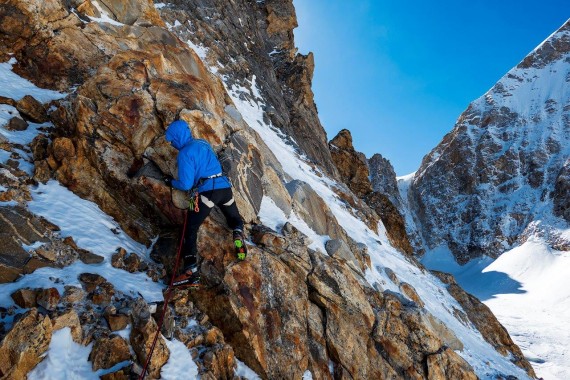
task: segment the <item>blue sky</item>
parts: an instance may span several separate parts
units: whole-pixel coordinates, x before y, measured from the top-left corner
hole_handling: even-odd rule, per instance
[[[301,53],[314,52],[316,65],[313,83],[313,89],[321,121],[330,139],[345,127],[352,132],[355,148],[370,157],[373,153],[380,153],[391,161],[398,175],[404,175],[417,170],[423,157],[440,142],[444,135],[453,128],[455,121],[471,102],[486,92],[507,72],[570,17],[570,0],[515,1],[509,0],[441,1],[329,0],[294,0],[299,26],[294,32],[296,43]]]

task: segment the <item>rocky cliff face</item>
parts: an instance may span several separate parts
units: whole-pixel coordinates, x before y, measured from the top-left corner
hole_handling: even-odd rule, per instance
[[[368,161],[363,153],[356,151],[353,146],[351,133],[347,130],[342,130],[329,143],[333,160],[340,174],[340,178],[349,188],[352,192],[364,201],[364,205],[360,209],[373,226],[378,224],[374,214],[378,215],[385,228],[391,244],[407,254],[412,254],[414,250],[411,245],[409,240],[405,221],[400,211],[401,203],[397,188],[395,174],[391,165],[387,162],[392,172],[380,173],[378,166],[374,166],[375,171],[372,177],[375,184],[374,191],[369,168]],[[373,209],[372,213],[363,211],[369,207]]]
[[[560,230],[568,227],[568,180],[568,157],[570,153],[570,24],[568,22],[506,75],[486,94],[471,104],[458,120],[454,128],[430,154],[425,157],[413,180],[409,195],[423,238],[431,248],[447,243],[460,263],[484,254],[493,258],[536,233],[546,236],[551,245],[560,250],[570,249],[570,242],[560,237]]]
[[[171,271],[183,214],[184,194],[171,192],[150,172],[176,174],[175,153],[162,137],[165,127],[178,117],[188,121],[194,134],[232,157],[230,174],[236,199],[252,240],[248,260],[236,263],[223,217],[215,211],[199,231],[203,290],[174,292],[166,308],[166,320],[148,371],[153,379],[168,373],[180,353],[197,363],[200,376],[206,379],[235,378],[236,356],[264,378],[302,378],[308,370],[315,379],[386,378],[471,379],[515,374],[520,379],[534,374],[509,343],[492,341],[491,333],[458,316],[477,313],[478,300],[459,306],[440,282],[377,235],[378,215],[358,197],[374,196],[369,180],[363,193],[335,182],[342,168],[334,162],[318,120],[310,89],[313,59],[295,54],[292,28],[297,25],[291,1],[175,2],[155,6],[147,1],[10,1],[0,4],[0,57],[17,73],[40,86],[67,92],[43,102],[13,94],[0,98],[1,156],[1,225],[18,233],[2,234],[10,243],[0,246],[1,311],[0,377],[20,378],[35,367],[44,372],[51,364],[49,352],[65,330],[82,346],[93,342],[90,371],[107,370],[106,378],[124,378],[140,372],[160,318],[148,303],[160,301],[167,272]],[[58,227],[32,214],[32,209],[64,224],[65,233],[80,233],[74,224],[82,223],[99,208],[111,217],[95,228],[96,220],[87,221],[88,238],[76,242],[59,234]],[[62,199],[86,205],[77,218]],[[24,332],[34,325],[35,344],[27,344]],[[334,144],[354,155],[352,144]],[[386,218],[387,230],[398,222]],[[54,180],[75,193],[65,193]],[[95,203],[79,203],[77,195]],[[152,253],[144,246],[153,240]],[[378,194],[378,204],[389,199]],[[366,159],[358,167],[365,173]]]

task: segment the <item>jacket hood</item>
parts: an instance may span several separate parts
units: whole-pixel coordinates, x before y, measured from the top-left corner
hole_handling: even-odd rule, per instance
[[[193,139],[190,129],[186,121],[181,120],[177,120],[170,124],[167,129],[165,134],[166,140],[172,144],[172,146],[178,150],[180,150],[188,143]]]

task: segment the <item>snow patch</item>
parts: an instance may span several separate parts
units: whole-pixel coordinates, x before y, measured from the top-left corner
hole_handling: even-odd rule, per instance
[[[285,214],[275,203],[271,198],[264,196],[262,199],[260,210],[258,215],[262,223],[276,231],[280,231],[286,222],[290,223],[303,233],[308,236],[312,243],[308,247],[326,254],[325,243],[331,238],[327,235],[319,235],[312,229],[293,211],[288,218]]]
[[[40,88],[29,81],[16,74],[12,71],[12,67],[18,61],[14,58],[12,58],[8,61],[0,64],[0,83],[3,83],[0,87],[0,96],[8,97],[17,101],[24,97],[26,95],[31,95],[40,102],[45,103],[66,97],[68,94]]]
[[[103,369],[96,371],[92,371],[92,364],[89,360],[89,355],[93,345],[84,346],[73,341],[70,328],[66,327],[54,332],[45,359],[34,368],[28,375],[28,380],[50,380],[55,379],[78,380],[97,380],[103,375],[115,372],[130,364],[130,361],[122,362],[108,369]]]
[[[177,380],[182,378],[191,379],[197,379],[199,371],[197,366],[193,359],[191,354],[187,347],[181,342],[175,339],[171,341],[165,338],[166,345],[170,351],[169,361],[161,368],[161,378],[167,380]]]
[[[248,380],[261,380],[261,378],[250,368],[244,363],[237,359],[236,358],[237,366],[237,367],[234,374],[236,376],[242,377]]]

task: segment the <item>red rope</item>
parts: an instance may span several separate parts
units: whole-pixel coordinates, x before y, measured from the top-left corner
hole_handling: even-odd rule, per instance
[[[176,258],[175,264],[170,281],[165,296],[163,308],[159,322],[157,331],[156,332],[145,364],[142,372],[140,376],[139,375],[139,380],[144,380],[152,355],[153,354],[158,337],[161,331],[169,301],[174,280],[178,271],[179,263],[187,222],[187,211],[185,211],[184,216],[184,223],[181,237]]]

